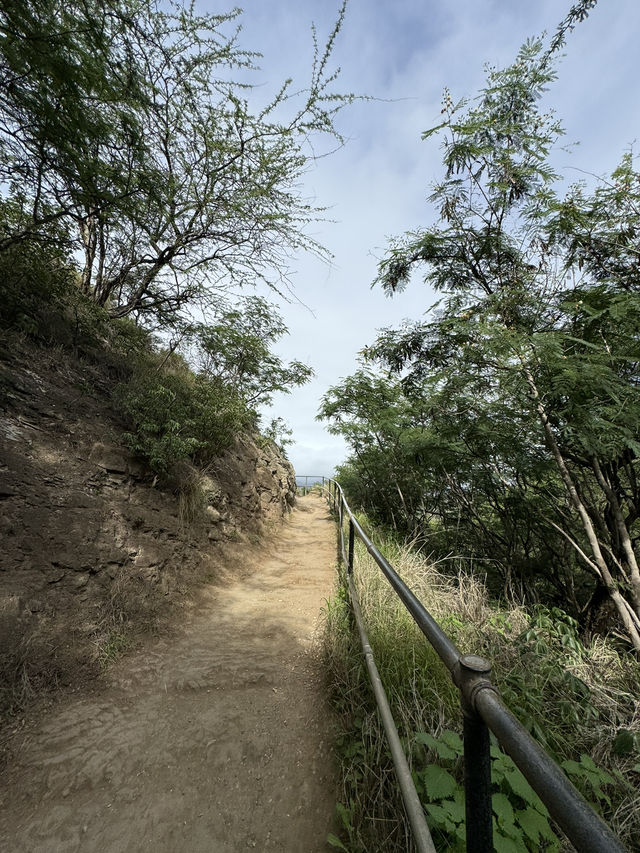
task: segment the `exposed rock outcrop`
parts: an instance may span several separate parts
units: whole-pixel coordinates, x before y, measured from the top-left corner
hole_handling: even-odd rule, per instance
[[[187,485],[181,492],[160,489],[150,474],[117,442],[123,428],[111,406],[106,378],[98,368],[78,363],[61,351],[23,349],[0,360],[0,582],[0,653],[38,638],[42,648],[51,647],[50,675],[64,681],[72,667],[63,657],[83,662],[106,653],[124,624],[148,624],[168,602],[176,602],[203,579],[216,579],[219,545],[258,532],[263,523],[281,520],[295,499],[295,473],[274,444],[256,436],[240,436],[204,475],[186,466],[180,473]],[[14,660],[0,662],[0,695],[7,668],[16,665]]]
[[[246,519],[277,521],[287,513],[295,501],[296,486],[294,469],[272,442],[256,439],[250,436],[240,436],[212,467],[204,482],[208,500],[207,513],[215,522],[225,522],[242,527]],[[215,518],[221,512],[221,517]]]

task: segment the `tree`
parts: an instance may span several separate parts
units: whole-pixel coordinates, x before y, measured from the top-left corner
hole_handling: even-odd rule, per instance
[[[221,381],[244,399],[248,406],[253,407],[269,404],[274,392],[290,393],[291,388],[305,384],[313,375],[313,370],[302,362],[293,361],[286,364],[271,351],[271,346],[287,333],[287,329],[275,306],[261,297],[252,296],[244,299],[239,307],[222,311],[217,318],[217,322],[210,325],[198,324],[187,329],[187,337],[191,344],[191,361],[198,365],[204,375]]]
[[[18,240],[42,237],[45,223],[60,219],[76,230],[75,246],[83,252],[82,286],[86,294],[116,317],[134,313],[154,318],[161,325],[171,325],[188,306],[211,309],[231,282],[244,283],[260,278],[277,287],[291,249],[323,250],[306,232],[306,226],[320,214],[302,198],[297,183],[312,154],[309,139],[324,135],[340,139],[333,122],[338,111],[352,99],[332,91],[338,73],[329,71],[330,56],[344,17],[344,3],[324,49],[314,39],[315,53],[308,88],[297,90],[286,80],[271,102],[256,109],[249,104],[250,87],[239,77],[254,69],[257,55],[239,47],[238,10],[222,15],[196,15],[193,5],[161,7],[152,0],[92,0],[61,5],[58,0],[30,0],[8,5],[0,14],[0,79],[5,85],[0,101],[0,152],[4,179],[12,174],[11,198],[22,214],[6,218],[0,248]]]
[[[151,189],[131,180],[132,168],[143,164],[144,148],[138,113],[146,101],[144,71],[132,61],[131,35],[143,3],[114,0],[87,0],[62,3],[57,0],[8,1],[0,11],[0,184],[9,189],[12,205],[2,207],[3,218],[0,222],[0,251],[26,239],[52,241],[52,231],[46,227],[52,223],[71,225],[88,208],[98,212],[132,198],[136,192]],[[54,234],[58,241],[62,235],[59,228]]]
[[[340,477],[348,477],[351,471],[357,471],[357,477],[352,478],[350,495],[378,521],[399,530],[418,531],[427,502],[424,490],[424,471],[418,470],[412,461],[425,437],[421,429],[422,417],[418,400],[408,398],[398,381],[363,364],[357,372],[329,390],[322,401],[317,419],[330,421],[329,432],[343,436],[354,452],[353,465],[344,468]]]
[[[410,373],[402,381],[380,370],[372,371],[371,360],[379,358],[369,349],[362,369],[329,391],[323,400],[319,417],[330,421],[329,431],[342,435],[353,450],[349,462],[339,469],[339,479],[353,501],[378,522],[396,528],[442,559],[456,554],[481,567],[492,592],[563,604],[570,602],[577,607],[575,586],[580,593],[581,578],[567,577],[567,567],[575,562],[566,541],[541,518],[542,507],[559,522],[563,520],[547,505],[562,496],[562,489],[525,411],[516,412],[499,399],[491,400],[486,384],[469,382],[469,376],[458,371],[445,386],[434,374],[415,383]],[[376,347],[390,349],[407,330],[383,333]]]
[[[589,194],[585,186],[575,187],[564,199],[556,193],[558,179],[548,159],[563,130],[552,112],[542,113],[540,99],[555,75],[555,55],[567,31],[594,3],[581,3],[572,9],[547,51],[539,38],[525,44],[510,68],[489,71],[487,84],[475,105],[455,104],[445,91],[442,123],[423,136],[442,135],[445,172],[431,194],[440,222],[396,242],[380,268],[379,282],[390,294],[407,284],[412,267],[423,266],[426,280],[444,295],[434,318],[383,336],[367,355],[400,374],[405,388],[420,394],[432,411],[436,401],[453,421],[472,404],[473,422],[486,424],[516,443],[517,453],[502,441],[488,442],[483,460],[508,487],[502,496],[486,484],[474,498],[476,507],[485,500],[502,509],[522,476],[537,499],[539,519],[549,535],[562,537],[591,576],[595,601],[602,591],[609,597],[636,651],[640,651],[640,578],[636,553],[638,522],[637,459],[640,423],[638,309],[639,177],[628,154],[615,174]],[[529,478],[536,466],[524,465],[528,455],[540,467],[532,489]]]

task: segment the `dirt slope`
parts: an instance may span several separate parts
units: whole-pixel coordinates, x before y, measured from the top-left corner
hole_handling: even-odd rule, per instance
[[[47,853],[152,851],[156,853],[229,853],[253,848],[298,853],[323,852],[335,801],[335,779],[330,755],[331,721],[313,642],[323,601],[331,592],[335,559],[334,529],[321,498],[305,497],[269,545],[261,550],[247,548],[246,574],[226,587],[208,587],[199,606],[173,638],[156,640],[115,667],[105,692],[68,699],[29,730],[3,780],[0,807],[0,849],[19,853]]]
[[[4,337],[0,328],[0,637],[0,767],[6,741],[1,719],[6,715],[16,718],[40,696],[61,688],[68,691],[99,675],[99,662],[163,621],[165,614],[190,607],[191,591],[224,571],[223,552],[226,544],[260,537],[261,528],[280,524],[295,496],[295,473],[274,444],[252,434],[241,435],[203,472],[180,462],[167,482],[160,482],[123,447],[124,422],[113,400],[113,388],[122,376],[111,376],[104,351],[91,362],[61,348],[37,347],[15,336]]]

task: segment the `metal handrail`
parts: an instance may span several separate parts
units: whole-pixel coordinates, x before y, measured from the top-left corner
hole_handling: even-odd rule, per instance
[[[419,797],[417,793],[386,694],[383,687],[366,632],[352,575],[348,575],[349,590],[355,619],[358,629],[370,679],[389,745],[395,770],[412,831],[414,842],[418,853],[436,853]]]
[[[482,658],[474,655],[463,655],[368,537],[350,509],[340,485],[328,477],[325,482],[332,507],[338,515],[342,558],[347,568],[350,592],[359,629],[362,622],[352,577],[355,534],[360,539],[450,673],[453,681],[460,691],[463,720],[466,838],[467,853],[493,853],[493,840],[491,788],[490,730],[495,735],[501,747],[512,759],[542,801],[557,824],[579,853],[625,853],[626,849],[553,761],[504,704],[490,678],[491,665]],[[361,636],[368,666],[373,657],[362,625]],[[349,522],[349,545],[346,553],[344,538],[344,520],[345,512]],[[405,803],[412,827],[414,819],[406,798]],[[418,847],[420,851],[433,849],[429,847]]]
[[[323,488],[327,479],[324,475],[296,475],[296,490],[300,490],[302,492],[303,496],[307,494],[310,489],[309,484],[309,480],[312,480],[311,488],[317,485],[322,485]],[[303,478],[305,481],[304,485],[298,484],[298,480],[302,480]]]

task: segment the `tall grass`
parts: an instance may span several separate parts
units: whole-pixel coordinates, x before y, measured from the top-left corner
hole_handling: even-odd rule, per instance
[[[640,713],[638,699],[640,666],[601,637],[586,646],[581,642],[575,622],[562,611],[492,603],[480,578],[460,574],[453,577],[410,547],[375,532],[375,543],[462,651],[480,654],[493,664],[494,679],[509,707],[558,762],[565,763],[573,781],[632,850],[640,850],[640,803],[636,794],[640,776]],[[326,613],[324,648],[333,701],[343,724],[337,748],[342,767],[342,789],[339,815],[343,829],[339,844],[350,853],[391,853],[413,849],[389,755],[352,623],[343,577]],[[418,784],[424,767],[451,752],[433,742],[443,735],[453,741],[462,728],[458,693],[449,675],[365,549],[356,544],[354,576],[372,649]],[[425,794],[425,803],[436,842],[443,849],[460,849],[461,839],[434,820]],[[562,842],[544,842],[533,834],[518,848],[503,845],[503,849],[561,849]],[[460,761],[448,762],[448,771],[460,781]],[[502,766],[508,778],[512,770],[496,757],[494,783]],[[505,788],[524,814],[528,804]]]

